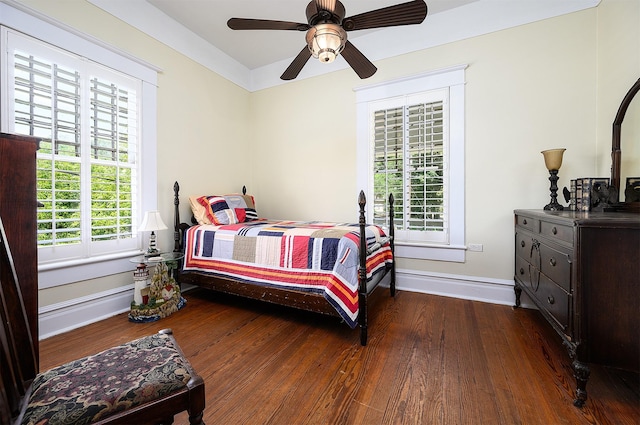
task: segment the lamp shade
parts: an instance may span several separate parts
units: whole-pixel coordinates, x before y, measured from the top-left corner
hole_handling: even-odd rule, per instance
[[[147,211],[140,226],[139,231],[152,231],[168,229],[167,228],[160,215],[159,211]]]
[[[559,148],[555,149],[551,149],[540,152],[544,155],[545,164],[548,170],[559,170],[561,166],[562,162],[563,154],[566,150],[565,148]]]

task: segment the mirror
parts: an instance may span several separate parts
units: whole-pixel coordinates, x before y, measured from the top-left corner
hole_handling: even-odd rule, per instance
[[[623,201],[621,210],[640,210],[640,204],[635,196],[635,192],[630,194],[628,190],[625,198],[626,183],[627,177],[635,177],[626,174],[622,177],[621,170],[622,163],[621,150],[621,144],[622,124],[628,109],[637,93],[640,89],[640,78],[632,86],[623,99],[617,113],[613,123],[612,155],[611,181],[610,185],[616,189],[618,193],[618,199],[613,199],[614,202],[619,200]],[[625,170],[628,172],[633,172],[633,170]]]

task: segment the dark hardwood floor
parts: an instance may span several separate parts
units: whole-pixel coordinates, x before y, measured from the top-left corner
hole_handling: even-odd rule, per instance
[[[204,420],[208,424],[533,424],[640,424],[640,382],[638,376],[593,365],[588,388],[589,398],[583,410],[572,406],[575,386],[568,357],[559,340],[537,311],[400,291],[393,300],[386,290],[378,290],[370,310],[369,345],[363,348],[359,343],[359,331],[350,329],[336,319],[199,290],[186,292],[187,307],[167,318],[150,324],[131,324],[124,314],[42,341],[40,347],[40,363],[43,370],[164,328],[171,328],[186,355],[205,381],[207,401]],[[189,424],[185,413],[175,417],[175,424]]]

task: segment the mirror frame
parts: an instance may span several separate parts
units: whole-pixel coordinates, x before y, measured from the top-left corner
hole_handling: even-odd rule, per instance
[[[632,86],[623,99],[614,120],[613,125],[612,151],[611,155],[612,159],[611,176],[610,185],[616,188],[619,198],[614,201],[619,201],[620,191],[621,167],[621,135],[622,123],[628,108],[631,102],[640,88],[640,77]],[[621,193],[625,193],[623,189]]]

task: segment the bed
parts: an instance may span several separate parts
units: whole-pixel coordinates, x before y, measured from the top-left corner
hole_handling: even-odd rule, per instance
[[[174,183],[174,251],[184,255],[178,274],[179,282],[231,294],[341,318],[351,328],[360,327],[360,341],[363,346],[367,344],[368,320],[368,297],[380,286],[389,286],[391,297],[395,296],[395,265],[393,253],[394,227],[391,219],[387,233],[379,226],[366,224],[365,213],[366,198],[363,191],[359,196],[359,219],[357,223],[331,223],[316,221],[288,221],[259,218],[253,196],[247,195],[244,187],[242,194],[189,196],[192,215],[190,225],[180,220],[179,183]],[[389,197],[389,209],[393,210],[393,196]]]

